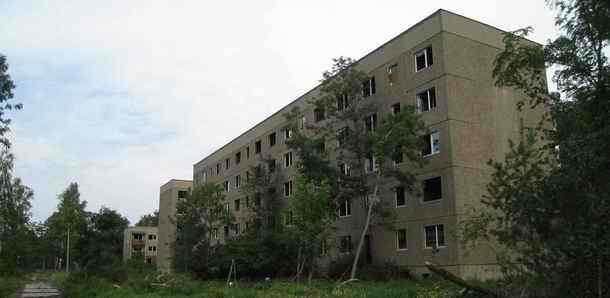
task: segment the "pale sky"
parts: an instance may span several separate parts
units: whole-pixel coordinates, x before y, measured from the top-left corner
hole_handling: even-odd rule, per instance
[[[443,8],[505,30],[512,30],[530,25],[536,30],[530,39],[542,43],[558,34],[554,26],[554,14],[542,0],[486,1],[384,1],[317,1],[179,1],[124,1],[58,1],[0,0],[0,52],[8,57],[10,74],[17,85],[14,102],[23,102],[24,110],[13,113],[12,136],[16,175],[34,190],[33,213],[34,220],[43,221],[55,210],[59,194],[73,181],[79,182],[81,198],[89,202],[88,209],[94,211],[103,206],[116,209],[133,223],[142,215],[158,208],[159,187],[170,179],[192,179],[192,165],[316,85],[333,57],[344,56],[359,58],[439,9]]]

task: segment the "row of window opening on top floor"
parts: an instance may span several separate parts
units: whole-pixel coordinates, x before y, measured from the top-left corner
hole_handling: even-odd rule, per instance
[[[434,87],[416,94],[416,104],[418,112],[424,112],[432,110],[436,108],[436,91]],[[433,60],[432,47],[429,46],[415,53],[415,58],[416,72],[432,66]],[[362,83],[362,92],[364,97],[375,95],[376,91],[375,77],[373,76]],[[346,96],[341,96],[337,98],[337,110],[341,111],[349,107],[349,98]],[[398,64],[396,63],[387,67],[388,78],[391,84],[396,76]],[[316,108],[313,112],[315,122],[319,122],[325,119],[325,111],[320,108]],[[277,143],[277,135],[275,131],[267,135],[269,147],[274,147]],[[262,153],[262,140],[255,141],[255,154]],[[391,110],[392,114],[396,114],[400,112],[400,102],[391,105]],[[284,140],[290,139],[292,135],[292,130],[288,128],[283,129]],[[242,155],[242,151],[235,153],[234,161],[236,165],[241,163]],[[229,169],[231,165],[231,158],[226,158],[224,162],[225,169]],[[245,158],[250,159],[250,148],[248,145],[245,149]],[[367,130],[373,130],[373,121],[367,121]],[[306,116],[301,119],[300,127],[304,128],[306,124]],[[216,174],[219,175],[221,167],[220,163],[216,165]],[[376,113],[370,117],[375,119],[376,123]]]
[[[422,141],[423,145],[421,153],[423,157],[431,156],[440,153],[441,147],[440,136],[440,132],[437,130],[422,136]],[[365,161],[365,173],[377,172],[379,166],[374,155],[370,154]],[[339,148],[343,147],[349,136],[349,130],[342,128],[337,131],[336,140],[338,149]],[[291,150],[283,154],[283,162],[284,168],[290,168],[293,164],[293,154]],[[392,155],[392,160],[395,165],[400,165],[403,161],[403,154],[398,147],[396,153]],[[374,130],[376,125],[376,114],[374,114],[366,121],[368,130]],[[275,159],[272,159],[268,161],[267,167],[269,172],[275,172],[277,163]],[[342,173],[349,176],[350,170],[349,165],[342,163],[339,166]],[[241,176],[236,174],[234,184],[236,189],[240,187],[241,183]],[[230,190],[230,183],[225,180],[224,185],[225,192]],[[322,142],[319,149],[322,153],[326,148]],[[216,165],[216,175],[220,175],[220,166]],[[203,182],[207,181],[207,173],[203,171]],[[246,171],[246,181],[249,181],[250,172]],[[179,197],[183,197],[187,194],[181,194],[179,191]]]

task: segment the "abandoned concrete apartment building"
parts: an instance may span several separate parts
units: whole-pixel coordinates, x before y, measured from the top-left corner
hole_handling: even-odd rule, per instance
[[[124,230],[123,249],[123,259],[127,260],[139,258],[144,262],[150,264],[157,264],[158,242],[158,227],[153,227],[135,226],[133,227],[129,227]]]
[[[370,75],[364,100],[375,102],[378,110],[373,117],[379,119],[389,116],[403,105],[416,105],[431,134],[427,136],[429,146],[423,153],[428,162],[419,174],[424,194],[416,197],[407,193],[400,186],[381,191],[381,199],[393,205],[397,215],[393,231],[373,225],[366,238],[365,249],[362,257],[371,262],[380,264],[391,261],[420,273],[426,272],[424,261],[433,261],[463,277],[483,277],[496,275],[496,259],[490,244],[482,244],[474,248],[463,248],[455,238],[456,227],[465,217],[470,208],[477,205],[490,178],[491,168],[485,164],[489,159],[502,159],[508,149],[508,138],[516,139],[522,126],[533,126],[541,119],[542,109],[517,111],[516,104],[524,96],[513,90],[495,87],[492,75],[494,59],[503,47],[502,37],[505,32],[496,28],[444,10],[439,10],[359,60],[357,67]],[[272,156],[285,168],[286,178],[280,191],[289,199],[293,190],[295,156],[284,144],[283,139],[290,137],[290,132],[285,130],[286,121],[283,115],[297,105],[306,111],[304,121],[317,121],[312,107],[305,102],[318,91],[316,87],[194,165],[194,186],[208,182],[223,184],[228,207],[237,219],[235,225],[210,233],[218,241],[243,233],[251,211],[247,206],[253,202],[240,191],[248,168],[261,162],[262,156]],[[190,189],[191,181],[172,180],[161,188],[159,234],[160,238],[159,269],[170,270],[173,253],[168,244],[175,240],[175,227],[162,217],[175,213],[175,203],[179,191]],[[344,204],[338,212],[332,256],[354,247],[359,238],[366,214],[364,207],[355,197],[352,202]],[[334,141],[328,139],[327,150],[333,150]]]

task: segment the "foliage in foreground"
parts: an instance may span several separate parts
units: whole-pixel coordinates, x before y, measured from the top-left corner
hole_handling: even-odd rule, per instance
[[[12,295],[25,284],[26,280],[24,276],[20,275],[0,275],[0,297],[9,297]]]
[[[238,282],[227,288],[225,281],[197,281],[184,274],[168,276],[151,273],[134,277],[123,283],[114,283],[106,279],[92,278],[85,280],[71,279],[69,287],[65,288],[65,294],[67,298],[74,297],[176,297],[382,297],[386,298],[397,297],[419,297],[417,298],[455,297],[457,289],[443,282],[435,281],[420,281],[398,280],[383,282],[355,282],[340,286],[332,281],[322,280],[315,280],[310,283],[296,283],[283,280],[248,282]]]
[[[559,11],[555,21],[563,33],[544,47],[530,44],[523,38],[532,28],[505,35],[505,50],[497,56],[494,72],[497,86],[515,88],[529,97],[528,102],[521,102],[519,107],[544,105],[548,111],[540,125],[526,133],[519,143],[513,144],[504,160],[490,162],[494,170],[487,195],[481,202],[489,208],[477,212],[478,217],[470,224],[467,235],[476,238],[492,238],[510,251],[505,268],[519,287],[525,281],[541,285],[549,290],[552,297],[607,297],[610,292],[610,240],[608,215],[610,211],[610,105],[610,67],[607,56],[610,39],[610,2],[590,0],[557,0],[548,2]],[[557,94],[550,94],[546,88],[545,66],[556,68],[553,79],[564,99]]]

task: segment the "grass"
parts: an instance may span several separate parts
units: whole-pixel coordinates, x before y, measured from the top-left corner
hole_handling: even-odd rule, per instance
[[[0,297],[13,297],[16,291],[23,287],[27,281],[27,276],[23,275],[0,275]]]
[[[400,280],[380,282],[364,281],[358,281],[339,287],[334,282],[323,280],[315,280],[310,284],[285,281],[239,283],[232,287],[227,287],[223,281],[197,281],[181,275],[178,282],[168,287],[156,287],[150,285],[151,281],[128,281],[120,285],[98,278],[89,278],[87,282],[68,286],[64,294],[68,297],[92,297],[111,298],[128,297],[132,298],[191,297],[208,297],[215,298],[234,297],[238,298],[255,297],[370,297],[392,298],[397,297],[415,297],[419,298],[436,297],[448,297],[454,290],[451,286],[435,281],[422,281]]]

